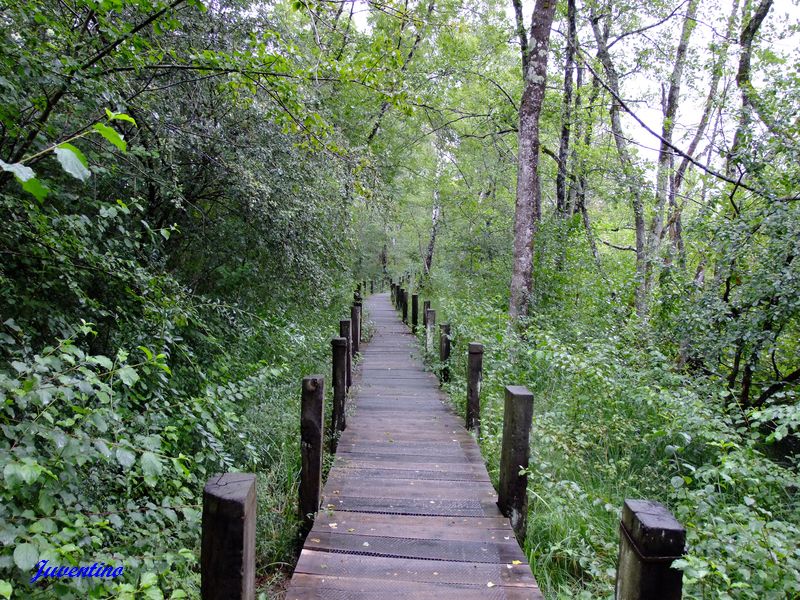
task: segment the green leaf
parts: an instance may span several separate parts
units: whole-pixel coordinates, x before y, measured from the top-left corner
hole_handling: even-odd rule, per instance
[[[35,176],[22,183],[22,188],[26,191],[31,194],[40,202],[41,202],[45,199],[49,192],[49,191]]]
[[[151,487],[156,485],[162,472],[162,464],[160,458],[152,452],[144,451],[140,459],[141,466],[144,474],[145,482]]]
[[[124,113],[115,113],[107,109],[105,110],[108,120],[117,120],[129,122],[136,126],[136,122],[134,118]]]
[[[13,553],[14,562],[19,569],[26,572],[32,569],[38,560],[38,549],[33,545],[28,543],[18,544]]]
[[[164,600],[163,592],[157,587],[152,587],[144,590],[144,597],[148,600]]]
[[[107,370],[111,370],[113,368],[113,364],[111,360],[107,357],[102,355],[96,355],[91,357],[92,362],[96,363],[103,368]]]
[[[0,580],[0,594],[3,598],[10,599],[13,591],[12,584],[5,580]],[[186,597],[185,595],[182,597]]]
[[[150,572],[146,572],[141,575],[140,584],[140,589],[146,589],[157,585],[157,574]]]
[[[133,368],[127,365],[118,369],[116,373],[120,380],[128,387],[132,386],[139,380],[139,376]]]
[[[35,173],[31,168],[26,166],[21,163],[15,163],[9,164],[0,159],[0,168],[4,171],[13,173],[17,179],[23,183],[35,177]]]
[[[67,143],[63,143],[56,147],[54,151],[63,169],[72,176],[82,181],[86,181],[92,173],[88,169],[88,164],[85,157],[77,147]]]
[[[113,128],[101,123],[98,123],[93,126],[94,131],[98,133],[115,146],[122,152],[126,152],[127,148],[127,144],[121,135]]]
[[[116,452],[116,456],[117,460],[122,467],[126,469],[130,468],[134,464],[135,460],[135,454],[129,450],[124,448],[117,448]]]

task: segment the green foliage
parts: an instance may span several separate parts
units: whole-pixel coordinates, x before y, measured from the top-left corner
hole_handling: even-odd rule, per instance
[[[521,333],[509,328],[504,295],[480,301],[475,294],[453,293],[468,286],[462,280],[437,272],[430,290],[439,318],[451,323],[456,358],[448,390],[462,415],[466,389],[465,362],[457,350],[476,340],[485,343],[481,446],[493,480],[498,476],[505,384],[526,384],[535,396],[529,480],[530,513],[526,548],[534,573],[548,598],[612,598],[616,569],[619,512],[624,498],[641,497],[664,501],[688,530],[689,553],[679,564],[685,569],[685,596],[689,598],[779,598],[796,596],[800,566],[794,542],[800,525],[795,494],[800,478],[793,467],[776,463],[769,455],[768,439],[739,415],[727,412],[724,392],[714,378],[676,372],[657,344],[635,327],[628,329],[615,325],[613,306],[581,314],[587,306],[578,300],[574,313],[559,315],[565,305],[558,295],[559,284],[566,286],[566,297],[575,298],[568,282],[555,280],[542,293],[537,316],[529,320]],[[755,411],[749,418],[767,423],[771,417]],[[590,287],[581,293],[596,294]]]

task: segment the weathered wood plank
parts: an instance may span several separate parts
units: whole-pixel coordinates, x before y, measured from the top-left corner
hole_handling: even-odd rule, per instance
[[[360,348],[363,359],[353,379],[353,411],[340,438],[337,453],[322,493],[321,507],[306,542],[285,600],[360,600],[390,598],[474,600],[542,600],[539,590],[507,519],[499,512],[496,495],[474,438],[453,411],[434,374],[424,371],[416,341],[389,303],[389,292],[370,296],[365,307],[376,328],[371,341]]]

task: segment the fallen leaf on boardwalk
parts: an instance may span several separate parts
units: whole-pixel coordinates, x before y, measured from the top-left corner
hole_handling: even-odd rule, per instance
[[[369,543],[368,542],[364,542],[362,545],[365,547],[369,547]]]
[[[355,530],[354,528],[350,528],[346,531],[350,532],[354,532]]]
[[[492,582],[490,581],[488,582],[487,583],[487,587],[491,588],[495,586],[496,585]]]
[[[518,560],[513,560],[512,563],[514,565],[518,565],[522,564],[522,561]]]
[[[315,543],[319,543],[322,541],[318,538],[312,538],[311,541]]]
[[[331,523],[330,522],[329,527],[333,529],[337,528],[337,523]]]

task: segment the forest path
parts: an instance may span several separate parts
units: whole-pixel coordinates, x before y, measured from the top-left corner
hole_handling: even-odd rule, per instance
[[[506,517],[496,507],[497,498],[475,441],[453,412],[434,375],[425,371],[413,336],[392,307],[388,292],[367,298],[365,305],[376,330],[371,342],[363,346],[359,377],[353,384],[355,411],[351,411],[323,492],[322,507],[306,540],[285,600],[378,600],[382,599],[535,600],[543,598]]]

